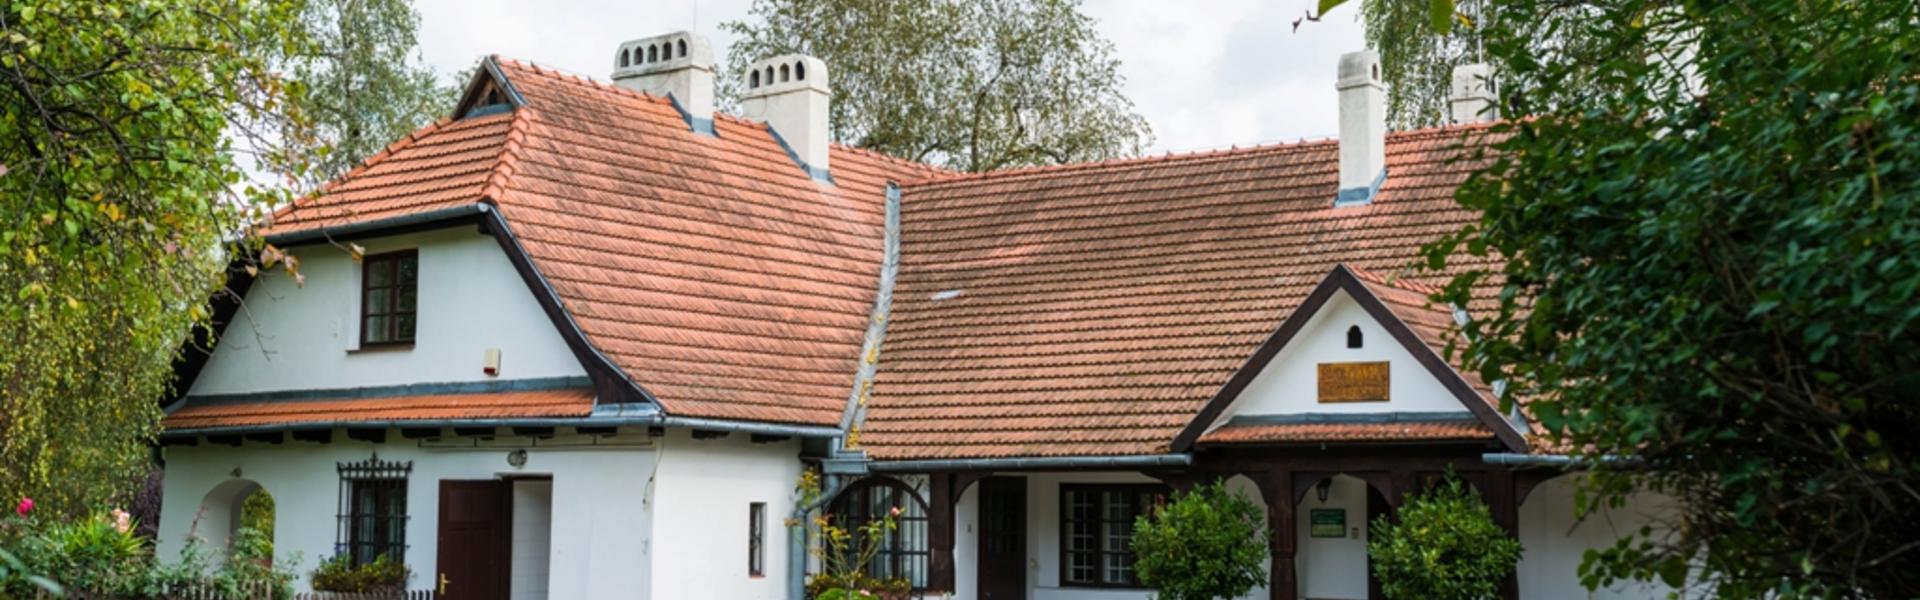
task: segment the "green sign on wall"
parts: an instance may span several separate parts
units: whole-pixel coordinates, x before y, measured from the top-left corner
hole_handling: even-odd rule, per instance
[[[1310,536],[1316,538],[1340,538],[1346,536],[1346,510],[1337,509],[1311,509],[1310,514]]]

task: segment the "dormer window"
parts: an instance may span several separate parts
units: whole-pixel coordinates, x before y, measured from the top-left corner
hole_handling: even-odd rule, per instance
[[[362,346],[409,344],[414,341],[416,326],[417,298],[417,250],[400,251],[368,256],[363,259],[361,337]]]

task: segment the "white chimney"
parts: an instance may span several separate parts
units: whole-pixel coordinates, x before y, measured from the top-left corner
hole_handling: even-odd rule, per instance
[[[1359,205],[1369,203],[1387,176],[1384,151],[1386,131],[1385,87],[1380,76],[1380,60],[1377,53],[1369,50],[1341,55],[1337,85],[1339,96],[1339,186],[1335,206]]]
[[[827,179],[830,136],[828,117],[830,94],[827,68],[825,62],[810,56],[789,54],[760,60],[752,64],[748,73],[744,74],[746,87],[741,106],[744,116],[765,121],[802,166],[816,179]]]
[[[1495,120],[1499,117],[1494,102],[1491,69],[1487,64],[1463,64],[1455,67],[1452,74],[1450,101],[1452,122],[1461,124]]]
[[[618,86],[659,96],[670,96],[684,114],[693,130],[711,134],[714,108],[713,59],[710,45],[704,37],[683,31],[625,42],[621,45],[615,58],[614,83]]]

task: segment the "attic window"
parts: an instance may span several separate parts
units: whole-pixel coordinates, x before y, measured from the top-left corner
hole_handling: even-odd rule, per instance
[[[1363,344],[1363,336],[1360,328],[1356,325],[1350,327],[1347,333],[1347,348],[1354,349],[1362,348]]]

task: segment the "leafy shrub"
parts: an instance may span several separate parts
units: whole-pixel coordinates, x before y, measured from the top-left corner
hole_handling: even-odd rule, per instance
[[[21,508],[19,516],[0,521],[0,598],[32,597],[44,590],[60,589],[85,595],[130,599],[165,598],[182,589],[207,589],[228,597],[253,596],[264,587],[272,590],[275,598],[291,598],[293,573],[283,565],[273,565],[265,534],[245,527],[238,530],[230,558],[215,568],[201,542],[191,537],[177,560],[162,564],[153,557],[151,539],[139,534],[139,523],[128,513],[116,510],[104,515],[70,521],[30,514],[30,509]]]
[[[1372,522],[1368,552],[1383,595],[1391,600],[1478,600],[1496,597],[1501,583],[1515,568],[1523,548],[1494,522],[1487,507],[1472,490],[1450,474],[1441,484],[1413,496],[1399,509],[1400,522],[1396,524],[1384,515]]]
[[[1248,499],[1225,489],[1224,483],[1217,481],[1175,495],[1171,502],[1136,520],[1132,545],[1135,556],[1134,567],[1142,582],[1159,591],[1163,600],[1209,600],[1240,597],[1266,580],[1269,534],[1260,508]]]
[[[133,594],[142,589],[150,558],[145,542],[133,533],[127,521],[104,515],[72,521],[27,519],[15,544],[16,551],[30,570],[54,576],[66,587],[76,591],[115,595]]]
[[[320,564],[311,575],[311,585],[315,591],[344,592],[379,592],[402,591],[406,583],[411,577],[411,570],[402,562],[389,559],[387,555],[381,554],[373,561],[355,566],[349,555],[340,554]]]
[[[821,573],[807,579],[806,597],[813,600],[905,600],[910,597],[911,584],[904,579],[881,580],[865,573],[856,573],[841,575]]]

